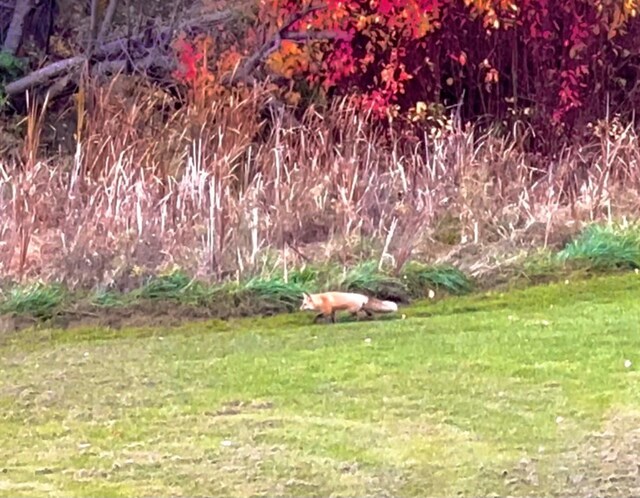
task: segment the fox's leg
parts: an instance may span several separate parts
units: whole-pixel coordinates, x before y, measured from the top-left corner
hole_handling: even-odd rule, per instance
[[[349,312],[351,316],[356,317],[354,318],[359,319],[359,313],[361,310],[361,308],[359,307],[350,307],[347,311]]]
[[[332,323],[336,323],[336,319],[335,315],[336,313],[334,309],[331,313],[331,319]]]
[[[360,310],[367,314],[365,315],[369,318],[371,318],[373,315],[373,313],[365,307],[363,306]]]
[[[348,309],[349,313],[358,320],[360,319],[360,315],[359,313],[364,310],[363,309],[362,306],[358,307],[359,306],[353,306]]]
[[[314,323],[317,323],[319,319],[324,317],[324,313],[319,313],[319,314],[315,316],[314,321]]]

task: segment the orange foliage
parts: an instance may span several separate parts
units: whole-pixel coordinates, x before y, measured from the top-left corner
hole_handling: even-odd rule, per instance
[[[630,33],[640,34],[637,14],[638,0],[515,0],[326,0],[324,7],[308,12],[310,7],[319,5],[317,0],[258,0],[258,12],[255,25],[247,34],[247,53],[256,48],[284,26],[297,14],[306,13],[287,30],[300,33],[319,30],[346,35],[333,40],[283,40],[279,47],[265,63],[271,74],[294,81],[302,81],[324,91],[357,94],[362,103],[381,116],[421,115],[433,111],[433,106],[416,106],[419,102],[456,104],[465,96],[469,103],[464,108],[468,115],[517,115],[519,102],[533,102],[538,112],[525,114],[543,120],[549,116],[558,127],[575,120],[577,111],[593,103],[586,98],[596,91],[604,92],[615,68],[620,38]],[[210,84],[193,68],[203,64],[194,51],[183,45],[180,57],[183,68],[182,77],[191,81],[192,87]],[[237,47],[222,55],[215,72],[227,71],[240,62],[241,52]],[[289,92],[292,101],[299,101],[298,94]]]

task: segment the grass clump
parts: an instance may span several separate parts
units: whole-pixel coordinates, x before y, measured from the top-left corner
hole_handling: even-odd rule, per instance
[[[90,303],[95,306],[103,308],[112,308],[116,307],[125,306],[128,300],[124,294],[118,292],[107,290],[101,289],[91,296]]]
[[[557,254],[548,249],[541,249],[526,255],[521,262],[522,272],[527,276],[534,278],[539,276],[542,277],[555,274],[561,265]]]
[[[137,293],[139,298],[155,300],[174,300],[194,304],[199,302],[207,295],[207,289],[203,284],[190,277],[185,273],[181,271],[174,271],[167,274],[155,276],[150,279]]]
[[[430,266],[413,262],[406,265],[402,273],[402,277],[412,296],[415,297],[421,297],[425,296],[429,289],[438,290],[442,290],[449,294],[456,295],[461,295],[470,292],[473,288],[473,282],[468,276],[458,269],[454,267],[446,265],[440,266]]]
[[[237,305],[247,309],[247,314],[270,314],[287,311],[293,311],[299,306],[302,294],[305,289],[300,283],[292,282],[285,282],[282,277],[273,277],[268,279],[253,278],[240,287],[235,293]]]
[[[258,276],[245,281],[231,282],[210,286],[178,270],[165,274],[151,277],[143,286],[130,292],[124,293],[109,289],[99,289],[77,303],[76,312],[80,309],[90,313],[131,307],[141,309],[138,305],[144,304],[143,309],[148,309],[156,303],[167,301],[184,305],[188,308],[204,308],[207,315],[221,318],[266,315],[296,311],[299,307],[303,292],[342,291],[359,292],[375,297],[407,303],[410,298],[424,296],[432,288],[441,288],[452,294],[463,294],[471,289],[471,281],[460,271],[450,267],[430,267],[422,265],[410,265],[400,278],[378,270],[376,262],[365,262],[344,273],[336,265],[318,266],[311,265],[289,271],[288,275]],[[62,287],[39,284],[31,287],[15,287],[0,306],[0,313],[17,312],[40,319],[49,318],[67,293]]]
[[[294,270],[288,274],[288,282],[293,285],[313,288],[317,287],[318,283],[322,278],[323,276],[319,270],[311,266],[306,266],[302,268]]]
[[[26,315],[30,315],[39,319],[46,319],[51,318],[62,303],[65,297],[66,292],[62,286],[58,284],[45,284],[40,282],[36,282],[25,286],[17,286],[9,290],[7,296],[0,304],[0,314],[13,313]]]
[[[585,262],[570,261],[562,261],[557,253],[547,249],[541,249],[523,256],[521,261],[511,267],[507,268],[508,274],[506,282],[509,286],[513,286],[532,285],[556,281],[563,277],[576,276],[580,274],[582,270],[586,270]]]
[[[400,301],[407,301],[409,296],[408,288],[401,279],[391,276],[379,271],[375,262],[370,261],[361,264],[355,267],[345,275],[341,285],[345,290],[355,292],[362,292],[383,299],[390,299]]]
[[[640,268],[640,232],[637,227],[629,227],[590,225],[581,234],[578,238],[566,246],[557,256],[560,262],[588,263],[593,269],[599,270],[622,269],[633,269]]]

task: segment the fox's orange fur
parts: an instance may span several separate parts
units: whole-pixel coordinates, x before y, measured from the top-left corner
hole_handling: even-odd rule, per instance
[[[397,311],[397,304],[391,301],[384,301],[373,298],[357,293],[335,292],[325,292],[327,293],[313,294],[304,293],[303,298],[303,302],[300,308],[302,310],[312,310],[321,312],[314,319],[315,322],[322,317],[330,317],[334,324],[336,311],[347,311],[356,317],[361,310],[369,316],[372,316],[372,312],[377,312],[384,313]]]

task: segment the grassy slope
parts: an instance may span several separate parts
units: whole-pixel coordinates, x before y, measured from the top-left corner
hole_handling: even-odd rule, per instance
[[[260,493],[294,495],[432,495],[541,494],[561,491],[568,475],[592,467],[593,452],[580,456],[584,435],[601,428],[617,413],[635,413],[640,402],[635,366],[625,369],[624,359],[639,359],[640,276],[631,275],[533,288],[504,295],[480,295],[405,308],[407,319],[311,326],[311,315],[285,315],[269,319],[203,323],[172,330],[82,331],[38,331],[0,338],[0,493],[13,496],[71,495],[204,495],[247,496]]]

